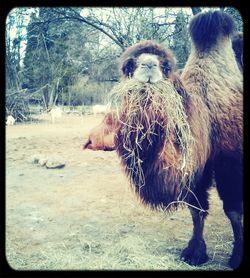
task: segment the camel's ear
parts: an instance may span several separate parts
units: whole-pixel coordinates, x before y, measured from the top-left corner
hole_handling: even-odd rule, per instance
[[[185,87],[178,74],[176,73],[172,73],[170,77],[169,78],[172,82],[176,90],[181,97],[182,97],[184,106],[187,107],[187,106],[189,102],[189,96]]]
[[[133,74],[135,70],[136,64],[135,60],[132,58],[127,58],[124,62],[122,66],[122,70],[123,74],[127,77],[132,77]]]
[[[83,145],[83,150],[86,149],[92,149],[92,143],[90,139],[90,137],[87,142]]]

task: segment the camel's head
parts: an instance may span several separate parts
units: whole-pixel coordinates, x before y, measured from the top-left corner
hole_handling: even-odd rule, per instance
[[[163,80],[167,78],[172,74],[175,69],[175,59],[172,53],[163,46],[152,41],[145,41],[136,44],[125,51],[121,57],[120,62],[120,67],[121,73],[124,79],[130,78],[135,79],[141,82],[148,83],[155,83],[159,81]]]

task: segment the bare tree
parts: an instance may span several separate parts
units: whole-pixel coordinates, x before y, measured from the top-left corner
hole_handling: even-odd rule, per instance
[[[63,21],[76,21],[89,26],[99,31],[107,37],[110,40],[121,48],[121,52],[127,47],[140,40],[153,39],[162,42],[171,37],[171,34],[174,29],[174,19],[178,11],[166,8],[160,8],[157,10],[154,8],[131,8],[122,7],[118,8],[86,8],[82,9],[76,8],[53,8],[52,16],[45,21],[48,23]]]

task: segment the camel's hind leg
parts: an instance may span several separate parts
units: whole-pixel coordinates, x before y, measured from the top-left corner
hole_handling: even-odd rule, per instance
[[[242,161],[239,159],[227,157],[222,155],[215,161],[215,176],[217,188],[220,197],[223,201],[223,206],[225,213],[231,222],[232,227],[234,236],[234,244],[233,251],[231,257],[229,261],[229,265],[233,268],[237,268],[241,262],[242,258],[243,248],[243,230],[242,223],[243,207],[242,209],[243,201],[243,172]]]

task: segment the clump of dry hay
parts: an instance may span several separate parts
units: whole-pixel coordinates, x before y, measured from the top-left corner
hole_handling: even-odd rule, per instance
[[[125,161],[129,161],[128,172],[130,179],[133,185],[132,175],[137,177],[137,183],[136,185],[139,189],[145,185],[145,177],[143,171],[143,163],[142,152],[145,151],[145,147],[149,148],[155,144],[155,138],[159,136],[158,140],[163,140],[162,148],[159,151],[159,159],[166,154],[163,153],[168,151],[168,161],[164,161],[164,166],[169,172],[174,171],[173,177],[179,184],[179,191],[186,183],[191,181],[191,175],[192,162],[191,160],[193,147],[193,140],[182,98],[169,80],[163,80],[154,84],[148,83],[142,83],[134,79],[127,79],[114,87],[110,93],[110,100],[112,104],[116,109],[121,126],[121,134],[124,139],[121,143],[126,151],[126,157],[122,156]],[[163,134],[157,134],[159,130],[163,131]]]

